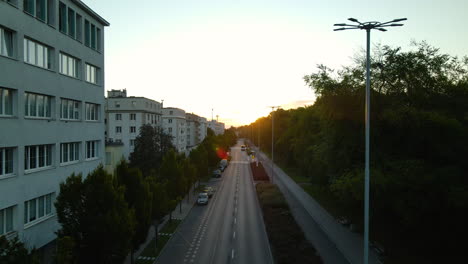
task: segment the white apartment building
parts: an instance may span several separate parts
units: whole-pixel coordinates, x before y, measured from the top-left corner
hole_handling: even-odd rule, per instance
[[[161,127],[162,121],[161,103],[144,97],[128,97],[125,89],[123,90],[114,90],[108,91],[108,96],[106,99],[105,107],[106,129],[106,141],[113,142],[123,143],[123,157],[128,160],[130,154],[134,149],[134,143],[136,138],[139,134],[140,127],[144,124],[149,124]],[[106,151],[106,156],[110,156],[111,151]]]
[[[164,132],[172,136],[172,142],[176,149],[180,153],[186,153],[187,149],[187,134],[186,115],[184,110],[177,108],[170,107],[168,108],[162,108],[162,125]]]
[[[81,173],[85,176],[103,162],[104,134],[104,27],[110,24],[80,0],[0,0],[0,235],[8,238],[17,237],[29,247],[40,248],[56,238],[55,232],[60,228],[55,213],[54,202],[59,192],[59,184],[73,173]]]
[[[187,129],[187,150],[191,151],[191,150],[195,148],[203,141],[206,136],[206,131],[207,127],[206,122],[206,118],[201,117],[192,113],[187,113],[186,115]]]
[[[216,136],[217,135],[224,134],[225,126],[225,124],[216,120],[212,120],[208,122],[207,123],[207,127],[211,129],[212,129]]]

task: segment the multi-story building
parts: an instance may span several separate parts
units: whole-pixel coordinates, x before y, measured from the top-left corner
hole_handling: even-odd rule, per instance
[[[182,153],[186,153],[187,147],[187,139],[186,132],[187,134],[186,118],[185,111],[179,108],[175,108],[169,107],[171,108],[163,108],[162,113],[162,125],[164,132],[172,136],[172,142],[178,152]]]
[[[127,97],[127,93],[125,89],[123,90],[114,90],[108,91],[108,96],[106,99],[105,109],[106,123],[106,141],[113,142],[119,142],[123,143],[123,157],[128,160],[130,154],[134,149],[134,143],[136,138],[139,134],[140,127],[144,124],[150,124],[154,126],[161,126],[161,103],[144,97]]]
[[[216,120],[212,120],[208,122],[207,125],[208,128],[212,129],[216,136],[217,135],[224,134],[225,126],[225,124]]]
[[[40,248],[55,239],[55,233],[59,228],[55,212],[54,201],[59,192],[59,184],[73,173],[81,173],[85,176],[103,162],[104,136],[104,27],[110,24],[79,0],[0,0],[0,234],[10,238],[16,236],[29,247]]]
[[[195,148],[203,141],[206,136],[206,118],[201,117],[192,113],[187,113],[186,115],[187,131],[187,150],[190,151]]]

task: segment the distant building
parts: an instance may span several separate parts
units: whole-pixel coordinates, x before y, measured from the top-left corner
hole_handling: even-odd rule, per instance
[[[104,134],[104,28],[110,24],[80,0],[39,0],[31,1],[9,0],[0,2],[0,235],[8,238],[17,237],[30,248],[41,248],[56,238],[55,232],[60,228],[55,211],[54,202],[59,193],[59,184],[73,173],[86,175],[103,162]]]
[[[155,127],[157,126],[161,127],[162,123],[161,115],[162,115],[161,103],[144,97],[139,97],[127,96],[127,92],[124,88],[123,90],[114,90],[108,91],[108,96],[106,99],[105,107],[106,129],[106,142],[119,142],[123,143],[123,156],[127,161],[132,151],[133,153],[135,140],[139,133],[140,127],[144,124],[149,124]]]
[[[184,110],[177,108],[170,107],[168,108],[163,108],[162,113],[163,113],[162,118],[162,125],[164,132],[172,136],[172,142],[176,149],[180,153],[186,153],[187,149],[187,128],[186,115]]]
[[[212,120],[207,123],[208,128],[212,129],[216,135],[224,134],[225,126],[225,124],[221,122],[219,122],[215,120]]]
[[[191,151],[191,150],[195,148],[203,141],[206,136],[206,131],[207,127],[206,122],[206,118],[204,118],[194,114],[187,113],[186,115],[187,129],[187,150]]]
[[[123,142],[120,142],[106,141],[105,146],[105,161],[104,168],[106,172],[113,175],[117,165],[121,160],[121,159],[125,159],[124,154],[124,146]]]

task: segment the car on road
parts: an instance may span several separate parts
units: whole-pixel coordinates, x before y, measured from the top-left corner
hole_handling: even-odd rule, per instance
[[[214,192],[215,191],[213,187],[204,187],[206,188],[202,191],[206,193],[207,193],[209,198],[211,198],[213,196]]]
[[[241,146],[241,151],[245,151],[246,150],[246,146],[244,145]]]
[[[220,178],[222,173],[221,170],[217,169],[213,171],[213,177],[218,178]]]
[[[209,197],[207,193],[205,192],[201,192],[203,193],[199,193],[197,201],[198,206],[199,205],[207,205],[208,203]]]

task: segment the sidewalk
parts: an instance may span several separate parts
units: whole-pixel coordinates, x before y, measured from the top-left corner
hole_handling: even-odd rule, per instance
[[[185,196],[182,202],[182,207],[179,203],[172,213],[172,219],[176,219],[183,220],[188,214],[194,205],[195,204],[198,193],[194,192],[195,188],[195,184],[190,193],[190,198],[187,202],[187,196]],[[134,263],[136,261],[143,251],[155,236],[155,229],[153,224],[149,229],[145,242],[140,245],[139,249],[134,252]],[[162,221],[158,224],[158,231],[160,231],[164,226],[169,219],[169,214],[164,216]],[[126,264],[131,264],[131,258],[130,253],[123,263]],[[202,184],[204,183],[199,183]]]
[[[307,212],[328,237],[330,240],[343,255],[347,260],[351,264],[363,263],[363,239],[362,235],[352,232],[340,224],[307,193],[283,171],[275,164],[273,167],[274,180],[281,183],[297,201],[299,201]],[[265,167],[271,168],[271,161],[265,154],[257,150],[257,155],[264,163]],[[369,263],[376,264],[381,263],[371,249],[369,252]],[[271,169],[267,169],[267,172],[271,178]]]

